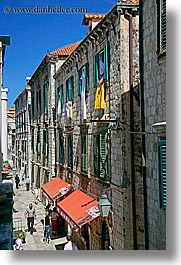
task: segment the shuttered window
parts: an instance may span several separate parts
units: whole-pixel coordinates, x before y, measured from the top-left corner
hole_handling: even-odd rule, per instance
[[[48,131],[47,130],[43,130],[43,153],[46,157],[48,154]]]
[[[72,133],[68,135],[68,167],[72,168],[73,170],[73,134]]]
[[[63,88],[63,84],[61,85],[57,88],[57,113],[59,116],[62,112],[62,107],[64,104],[64,97]]]
[[[69,101],[73,101],[74,99],[74,78],[72,75],[66,82],[66,103]]]
[[[64,162],[64,137],[62,133],[60,133],[59,136],[59,160],[60,164],[62,164],[63,166]]]
[[[85,78],[85,92],[89,92],[89,63],[86,63],[84,66],[79,69],[78,74],[78,95],[81,96],[82,88],[82,76],[84,70]]]
[[[87,173],[88,171],[88,136],[89,135],[85,134],[81,136],[81,171]]]
[[[98,85],[99,80],[103,77],[104,77],[104,82],[107,82],[109,79],[109,75],[110,57],[110,45],[108,41],[102,50],[98,53],[94,55],[93,60],[93,67],[94,87],[97,87]]]
[[[157,52],[159,56],[164,55],[166,51],[166,0],[157,0]]]
[[[108,133],[106,132],[101,132],[101,133],[94,136],[94,142],[93,140],[94,146],[94,174],[96,177],[101,179],[107,181],[109,180],[108,167]]]
[[[44,90],[43,88],[44,93],[43,98],[44,96],[44,110],[48,110],[48,100],[49,86],[49,82],[47,81],[44,86]]]
[[[160,208],[162,209],[166,209],[166,141],[164,140],[160,140],[158,143],[158,152],[159,170],[159,185],[160,203]]]
[[[38,128],[37,135],[37,143],[36,150],[39,155],[41,151],[41,141],[40,128]]]

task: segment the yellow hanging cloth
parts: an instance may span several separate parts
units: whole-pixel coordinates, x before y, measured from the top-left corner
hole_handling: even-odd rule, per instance
[[[73,116],[73,105],[71,100],[70,102],[70,116],[71,120]]]
[[[102,83],[98,85],[97,88],[95,98],[95,104],[94,108],[97,109],[106,109],[106,103],[104,97],[104,83]]]

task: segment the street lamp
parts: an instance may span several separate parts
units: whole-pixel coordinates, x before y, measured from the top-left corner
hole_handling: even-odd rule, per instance
[[[100,211],[100,215],[103,217],[108,217],[109,215],[110,210],[111,206],[111,204],[109,200],[108,199],[106,194],[102,194],[100,199],[98,203],[98,206]]]

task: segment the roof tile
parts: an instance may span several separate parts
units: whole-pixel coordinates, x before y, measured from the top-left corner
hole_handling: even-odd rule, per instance
[[[77,47],[80,43],[81,42],[75,42],[77,43],[70,44],[58,49],[51,52],[50,54],[52,55],[52,54],[65,56],[69,56]]]

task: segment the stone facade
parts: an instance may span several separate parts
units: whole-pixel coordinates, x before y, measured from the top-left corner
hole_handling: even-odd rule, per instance
[[[124,4],[120,1],[97,25],[80,44],[75,50],[57,71],[54,77],[56,81],[56,88],[58,92],[62,88],[62,96],[65,100],[61,104],[61,109],[56,117],[57,124],[56,139],[56,145],[60,148],[56,150],[57,164],[57,174],[62,178],[73,185],[74,189],[80,189],[94,198],[98,200],[103,192],[106,192],[112,205],[112,212],[109,216],[106,225],[99,217],[95,226],[91,221],[88,231],[89,245],[90,249],[104,249],[103,242],[104,233],[108,233],[109,237],[108,247],[114,249],[144,249],[144,230],[143,207],[143,191],[141,163],[141,138],[139,133],[140,129],[139,80],[139,57],[138,4]],[[109,44],[109,76],[108,80],[104,81],[106,109],[95,109],[96,87],[94,83],[95,65],[94,59],[97,53],[101,54],[108,42]],[[101,172],[95,176],[95,144],[94,140],[97,135],[101,135],[105,130],[107,133],[107,160],[103,162],[108,164],[108,173],[105,178],[101,178]],[[82,115],[81,96],[79,92],[80,72],[83,67],[88,64],[88,73],[89,91],[86,92],[85,100],[86,104],[86,119],[82,120]],[[74,83],[74,96],[72,102],[72,117],[67,118],[67,107],[66,103],[67,83],[71,79],[73,75]],[[129,59],[129,40],[133,40],[133,59],[132,110],[130,106]],[[133,36],[129,37],[129,22],[125,17],[125,10],[129,11],[132,15]],[[131,143],[132,139],[130,132],[130,117],[132,117],[133,125],[132,129],[136,132],[134,138],[134,150]],[[83,159],[82,151],[85,155],[85,145],[87,145],[88,168],[83,168]],[[69,163],[70,156],[69,152],[70,134],[73,139],[72,145],[73,163]],[[86,143],[81,139],[87,134],[87,141]],[[134,169],[130,167],[132,162],[134,162]],[[56,111],[60,107],[56,104]]]
[[[143,47],[143,60],[139,63],[143,63],[143,82],[142,86],[144,89],[144,101],[145,123],[145,128],[146,134],[145,138],[146,152],[146,172],[147,202],[148,248],[151,249],[166,249],[166,211],[160,204],[160,187],[159,164],[158,141],[166,139],[166,52],[165,50],[161,53],[158,48],[159,35],[158,34],[160,22],[164,24],[164,20],[160,21],[158,21],[158,14],[165,11],[165,22],[166,20],[166,1],[146,1],[142,1],[142,24],[141,24],[143,35],[141,40]],[[165,44],[162,41],[161,45],[166,45],[166,39]]]
[[[16,128],[15,123],[15,108],[13,107],[7,109],[7,115],[8,131],[8,159],[11,164],[11,166],[14,166],[15,164],[15,126]]]
[[[31,147],[32,158],[31,162],[32,166],[31,173],[31,178],[32,186],[40,188],[43,184],[50,180],[51,178],[56,176],[55,151],[56,147],[55,142],[55,119],[54,115],[55,105],[55,81],[53,77],[56,71],[64,61],[68,54],[60,54],[61,49],[46,56],[38,67],[29,81],[28,84],[31,88],[31,138],[32,142]]]
[[[12,217],[13,197],[13,185],[11,180],[7,181],[4,180],[1,184],[0,182],[0,250],[12,250],[13,248],[13,242],[12,233],[13,229],[12,224]],[[6,199],[2,203],[2,191],[4,191]]]
[[[15,106],[16,118],[15,116],[16,130],[15,132],[16,136],[16,144],[15,151],[16,149],[15,160],[15,165],[19,174],[20,178],[25,180],[27,177],[31,178],[31,132],[30,128],[31,124],[30,120],[31,118],[31,114],[30,110],[31,104],[31,93],[30,88],[28,85],[20,94],[14,102]]]

